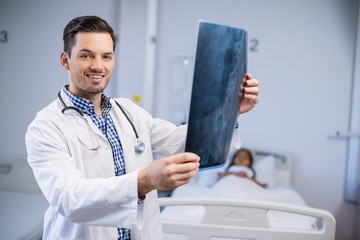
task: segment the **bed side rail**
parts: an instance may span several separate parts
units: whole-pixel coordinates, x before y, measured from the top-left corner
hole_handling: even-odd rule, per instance
[[[172,236],[164,239],[187,239],[191,240],[202,239],[236,239],[259,240],[286,240],[290,239],[295,240],[331,240],[335,239],[335,231],[336,221],[332,214],[324,210],[307,207],[261,201],[256,201],[229,199],[199,198],[161,198],[159,201],[161,207],[174,206],[203,206],[206,210],[201,222],[187,222],[172,220],[162,219],[162,225],[165,236]],[[301,229],[273,228],[269,222],[268,213],[271,211],[275,211],[302,215],[317,218],[317,227],[313,229]],[[182,238],[176,238],[176,236],[182,236]]]

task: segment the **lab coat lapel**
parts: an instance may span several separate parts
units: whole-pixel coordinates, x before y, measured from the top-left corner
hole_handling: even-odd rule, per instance
[[[84,115],[84,117],[83,117],[78,113],[74,110],[67,110],[66,113],[68,116],[67,118],[69,119],[71,123],[74,127],[74,131],[80,131],[80,134],[76,135],[83,136],[87,136],[81,133],[89,132],[92,132],[94,136],[98,138],[102,145],[108,144],[108,142],[106,138],[99,129],[93,122],[91,118],[88,116]],[[63,100],[67,106],[74,106],[74,105],[63,91],[60,92],[61,96]]]

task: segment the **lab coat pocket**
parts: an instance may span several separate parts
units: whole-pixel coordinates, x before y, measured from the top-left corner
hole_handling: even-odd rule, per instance
[[[94,130],[90,125],[91,124],[78,124],[75,128],[75,133],[79,142],[82,146],[85,149],[89,151],[96,151],[103,147],[102,141],[101,141],[103,136],[102,136],[95,132],[95,131],[99,130],[97,129]],[[88,121],[87,119],[83,119],[83,121]]]
[[[115,176],[114,164],[111,146],[105,146],[97,150],[90,150],[84,149],[82,152],[82,156],[85,173],[86,178],[106,178],[110,177]]]
[[[69,114],[68,116],[67,114],[67,119],[68,119],[72,129],[79,143],[82,147],[83,149],[91,151],[95,151],[98,150],[104,146],[104,141],[105,139],[105,144],[107,143],[106,139],[95,125],[90,118],[83,116],[81,116]]]

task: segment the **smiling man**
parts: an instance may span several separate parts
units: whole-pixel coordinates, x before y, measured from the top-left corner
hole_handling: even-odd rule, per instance
[[[115,65],[115,57],[114,53],[115,47],[115,42],[114,37],[107,33],[89,32],[79,32],[74,36],[70,33],[64,35],[64,40],[67,37],[75,37],[75,40],[70,40],[70,44],[66,43],[64,52],[61,53],[61,62],[67,71],[68,69],[69,81],[69,86],[68,91],[75,95],[92,101],[97,108],[95,111],[101,115],[100,100],[101,102],[101,94],[108,84]]]
[[[43,239],[104,239],[108,240],[125,239],[160,240],[162,235],[159,206],[157,200],[157,189],[170,190],[189,182],[199,169],[199,156],[184,152],[186,133],[186,126],[176,126],[169,122],[153,117],[143,109],[126,98],[112,99],[103,92],[108,84],[115,65],[115,53],[116,40],[112,29],[107,22],[96,16],[82,16],[71,20],[65,28],[63,33],[64,49],[60,56],[61,63],[68,74],[69,84],[63,87],[58,94],[58,98],[38,113],[28,128],[25,138],[29,163],[33,170],[36,179],[44,195],[49,203],[49,207],[45,214]],[[258,102],[258,81],[248,74],[243,79],[244,83],[239,92],[243,98],[238,113],[248,112]],[[236,148],[240,147],[238,134],[234,134],[232,146]],[[153,153],[166,157],[153,161]]]

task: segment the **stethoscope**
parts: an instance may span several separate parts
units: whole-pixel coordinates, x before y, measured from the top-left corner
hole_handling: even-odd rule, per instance
[[[135,126],[119,103],[114,99],[113,99],[126,118],[130,124],[135,134],[136,139],[135,140],[134,147],[135,145],[135,151],[139,153],[142,153],[145,149],[145,144],[140,140],[137,132]],[[85,118],[84,114],[81,110],[74,106],[67,106],[61,96],[61,94],[59,91],[58,96],[58,97],[64,106],[64,108],[60,111],[64,114],[66,110],[73,110],[80,114],[81,116],[81,117]]]

